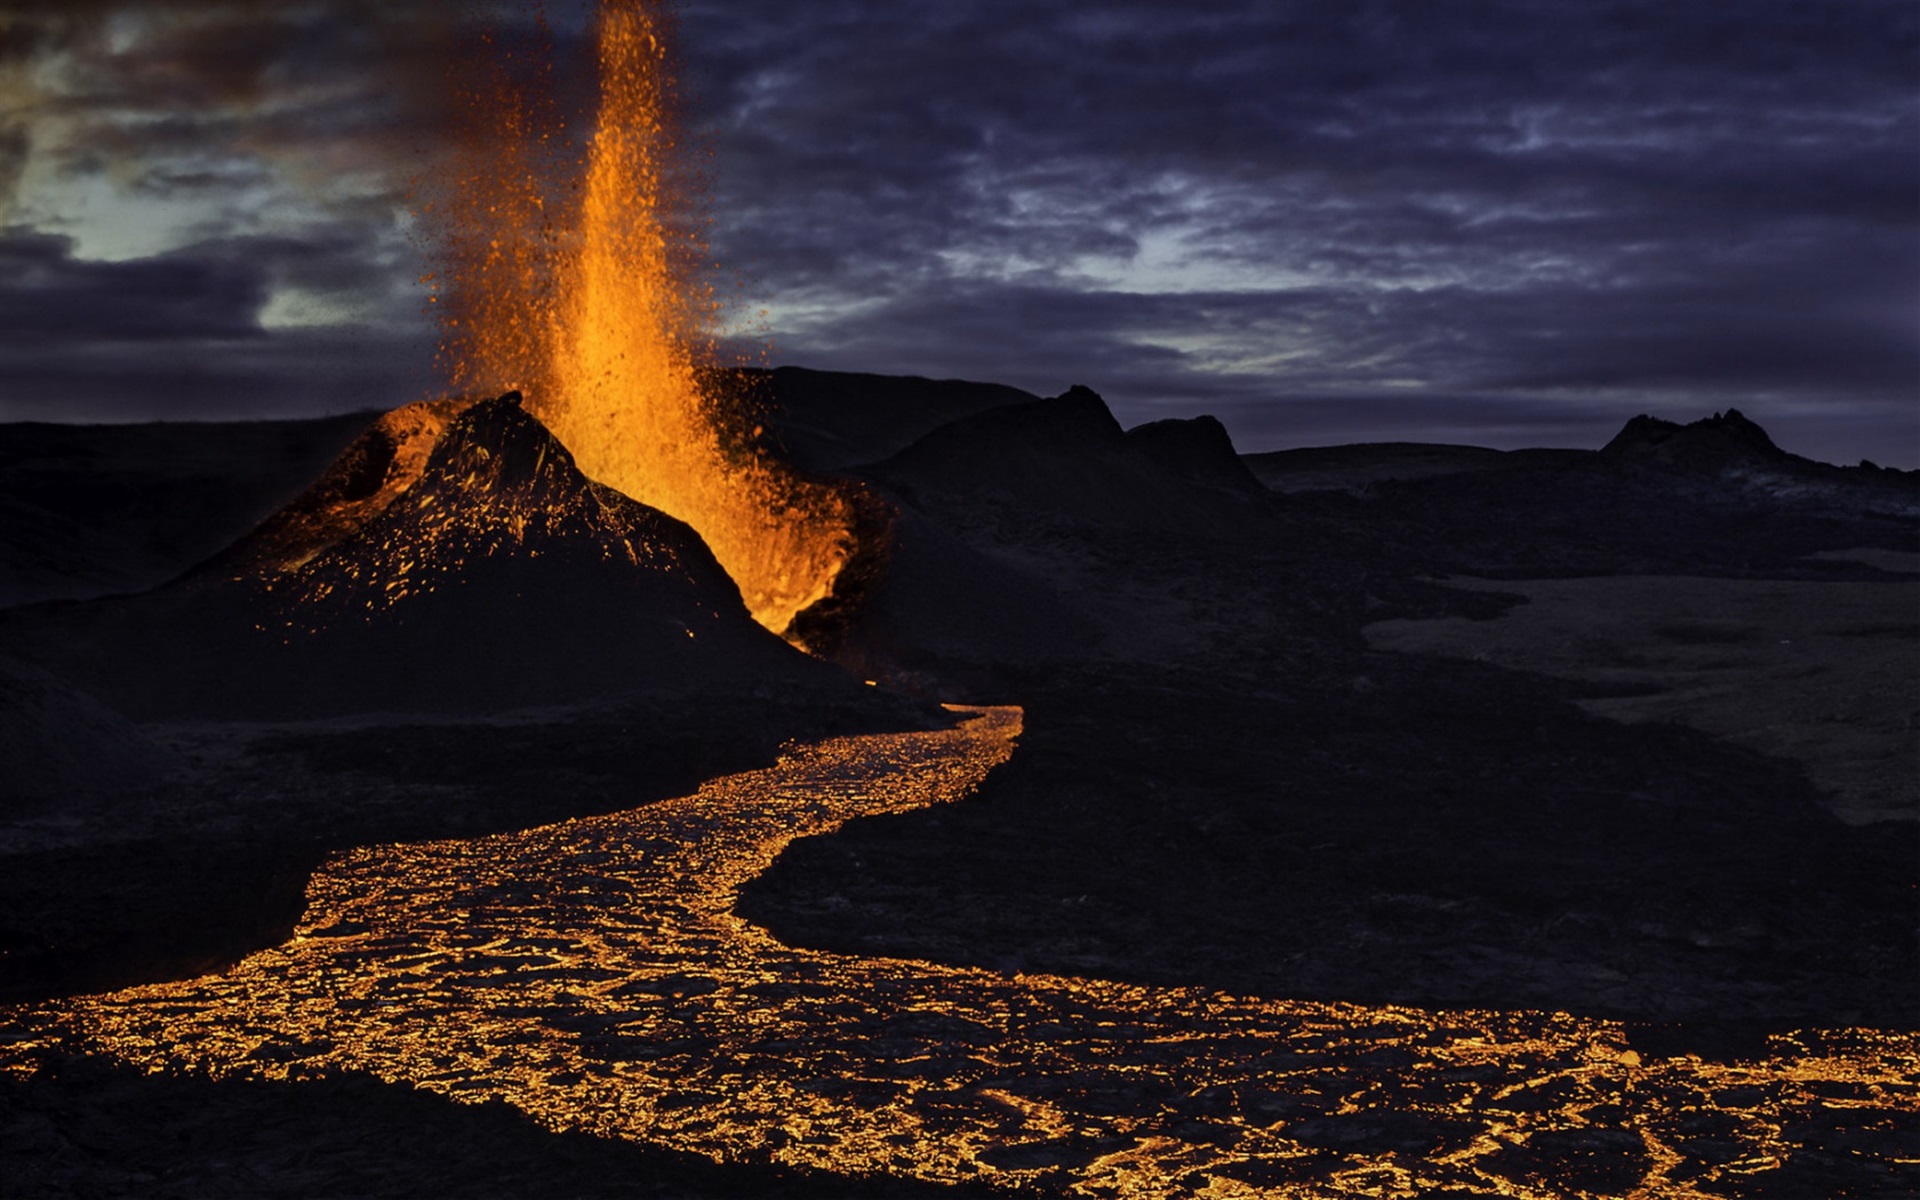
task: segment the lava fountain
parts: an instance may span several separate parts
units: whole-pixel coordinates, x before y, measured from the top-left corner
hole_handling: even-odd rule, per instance
[[[549,65],[494,54],[466,89],[468,125],[456,187],[431,209],[443,234],[448,270],[434,281],[446,336],[441,357],[455,387],[470,394],[522,389],[532,412],[567,446],[586,475],[693,526],[734,581],[757,622],[796,641],[793,618],[829,595],[855,548],[853,503],[846,490],[799,475],[761,450],[739,401],[701,382],[719,312],[712,288],[697,281],[704,248],[685,219],[687,191],[676,173],[667,15],[661,0],[603,0],[596,17],[598,109],[584,152],[567,136]]]

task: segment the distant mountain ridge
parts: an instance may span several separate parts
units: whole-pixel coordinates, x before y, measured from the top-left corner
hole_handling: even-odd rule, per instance
[[[1087,585],[1098,562],[1117,557],[1182,555],[1196,543],[1265,538],[1289,496],[1322,492],[1395,503],[1399,520],[1425,523],[1423,556],[1498,574],[1523,565],[1589,571],[1606,562],[1663,569],[1692,555],[1687,537],[1662,537],[1682,511],[1722,521],[1766,521],[1782,502],[1805,516],[1877,513],[1897,523],[1920,511],[1920,473],[1826,466],[1782,451],[1759,426],[1733,410],[1689,425],[1638,415],[1600,450],[1508,450],[1388,443],[1238,455],[1226,428],[1210,416],[1123,427],[1097,393],[1079,385],[1048,399],[996,385],[783,369],[715,376],[760,405],[750,435],[762,449],[798,448],[805,464],[877,487],[845,600],[808,616],[806,644],[867,678],[901,662],[1039,662],[1135,652],[1167,631],[1131,616],[1124,598]],[[692,531],[581,476],[567,450],[510,398],[418,402],[370,419],[312,484],[231,545],[152,597],[60,616],[20,615],[1,623],[65,628],[63,651],[0,627],[0,651],[24,637],[22,653],[132,712],[243,710],[256,701],[335,712],[379,704],[413,707],[539,703],[697,672],[824,670],[742,622],[737,592]],[[76,561],[50,573],[78,579],[111,577],[115,540],[49,544]],[[86,493],[87,476],[49,476],[28,432],[29,483]],[[298,697],[275,674],[304,673],[319,682]],[[0,427],[0,502],[8,493],[6,427]],[[435,656],[493,666],[443,670]],[[171,666],[124,670],[114,656]],[[238,430],[236,445],[259,446],[259,431]],[[445,681],[437,697],[408,676]],[[95,435],[62,430],[77,446]]]
[[[1778,447],[1764,429],[1733,408],[1687,424],[1683,424],[1643,414],[1634,417],[1598,452],[1604,457],[1623,459],[1648,459],[1692,469],[1717,469],[1729,466],[1757,464],[1809,464],[1813,461],[1789,454]]]
[[[1495,471],[1530,469],[1582,469],[1598,466],[1669,473],[1702,481],[1720,478],[1737,487],[1774,486],[1786,482],[1902,488],[1909,481],[1920,482],[1920,472],[1881,467],[1866,460],[1853,468],[1828,464],[1782,450],[1760,425],[1733,408],[1686,424],[1642,413],[1632,418],[1600,449],[1528,449],[1504,451],[1474,446],[1427,443],[1381,442],[1270,451],[1242,456],[1247,466],[1267,487],[1283,492],[1322,490],[1364,492],[1375,485]]]
[[[75,598],[148,589],[223,548],[295,496],[379,414],[369,411],[349,415],[299,420],[87,426],[34,423],[0,424],[0,607],[50,599]]]

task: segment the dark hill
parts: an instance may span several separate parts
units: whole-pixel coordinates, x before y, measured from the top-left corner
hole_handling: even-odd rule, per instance
[[[1076,386],[1060,396],[991,408],[945,423],[889,458],[848,472],[879,487],[898,510],[887,568],[852,621],[823,649],[860,674],[899,678],[927,673],[976,685],[998,665],[1072,662],[1093,654],[1123,653],[1139,642],[1138,618],[1127,598],[1092,583],[1095,563],[1137,555],[1168,562],[1194,542],[1217,544],[1252,533],[1272,498],[1239,462],[1224,428],[1210,418],[1155,423],[1126,433],[1095,391]]]
[[[737,373],[759,403],[784,455],[802,470],[833,471],[887,457],[946,422],[992,408],[1033,402],[1037,397],[1020,389],[998,384],[812,370],[784,366],[768,371],[745,371]]]
[[[1634,417],[1599,451],[1602,456],[1627,461],[1651,461],[1684,469],[1717,471],[1731,467],[1815,464],[1781,450],[1758,424],[1747,418],[1735,408],[1684,425],[1645,414]]]
[[[295,495],[374,418],[364,413],[310,420],[233,422],[160,422],[120,425],[0,424],[0,606],[141,590],[159,584],[236,539]]]
[[[1235,494],[1250,495],[1265,492],[1265,487],[1239,458],[1225,426],[1210,414],[1187,419],[1166,419],[1137,426],[1126,433],[1127,440],[1166,471],[1195,485]]]
[[[1041,521],[1052,519],[1205,536],[1244,515],[1246,495],[1263,489],[1233,488],[1240,495],[1224,497],[1217,482],[1240,473],[1223,427],[1215,439],[1204,426],[1125,433],[1097,392],[1078,385],[1057,397],[985,411],[945,424],[890,458],[862,469],[862,473],[914,499],[925,497],[941,508],[989,506]]]
[[[336,520],[271,521],[208,568],[146,596],[18,613],[0,632],[4,642],[137,717],[192,715],[283,717],[371,711],[475,711],[566,702],[683,682],[827,673],[751,621],[735,587],[691,528],[581,476],[567,450],[510,396],[474,405],[448,422],[414,480],[371,514],[346,497]],[[350,460],[321,480],[322,493],[355,468]],[[312,517],[321,510],[311,495],[294,507]],[[290,538],[290,528],[327,535]]]

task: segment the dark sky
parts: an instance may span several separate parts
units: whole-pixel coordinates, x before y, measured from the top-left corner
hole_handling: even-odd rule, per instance
[[[1790,449],[1835,461],[1920,466],[1920,5],[1889,3],[1281,2],[930,0],[688,0],[677,40],[688,129],[706,148],[712,249],[742,298],[742,349],[780,364],[1001,381],[1049,395],[1081,382],[1105,394],[1124,423],[1209,411],[1225,420],[1243,451],[1363,439],[1594,446],[1638,411],[1687,420],[1736,405]],[[456,29],[445,3],[0,3],[0,419],[304,414],[403,403],[430,390],[434,331],[422,315],[425,239],[409,214],[409,178],[436,171]],[[554,3],[564,74],[581,79],[569,45],[585,6]]]

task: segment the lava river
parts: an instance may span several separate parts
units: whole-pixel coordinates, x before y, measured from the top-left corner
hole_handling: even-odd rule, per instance
[[[1914,1176],[1911,1129],[1920,1106],[1920,1037],[1864,1030],[1808,1032],[1773,1039],[1768,1057],[1732,1065],[1687,1057],[1641,1060],[1616,1024],[1555,1013],[1451,1011],[1280,1001],[787,948],[731,911],[738,891],[794,838],[827,831],[850,818],[960,799],[1014,751],[1020,709],[975,709],[956,729],[833,739],[792,751],[772,768],[713,780],[692,796],[487,839],[362,848],[335,858],[314,876],[297,936],[218,975],[0,1013],[0,1056],[22,1072],[50,1042],[101,1050],[150,1070],[198,1070],[217,1077],[296,1079],[359,1072],[472,1101],[503,1099],[547,1125],[738,1159],[947,1180],[1028,1182],[1085,1195],[1725,1195],[1774,1194],[1813,1157],[1847,1155],[1892,1187]]]

